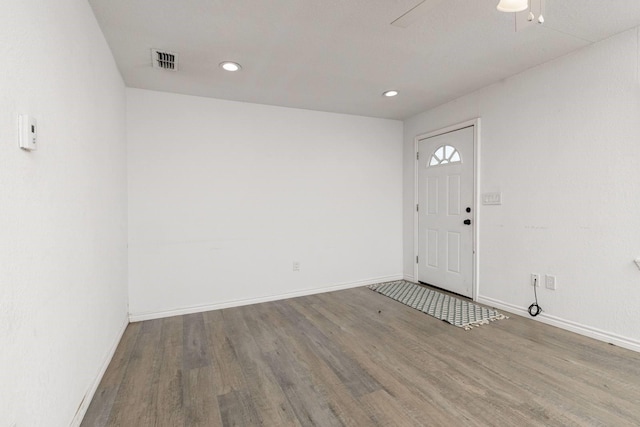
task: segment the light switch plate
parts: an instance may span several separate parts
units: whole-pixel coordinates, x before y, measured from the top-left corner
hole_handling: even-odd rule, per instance
[[[501,205],[501,193],[499,192],[493,192],[489,193],[483,193],[482,196],[482,204],[485,205]]]
[[[31,116],[27,115],[19,115],[19,147],[24,150],[33,151],[37,149],[37,122],[35,118]]]
[[[556,276],[550,275],[546,275],[545,278],[545,284],[546,288],[552,290],[556,290]]]

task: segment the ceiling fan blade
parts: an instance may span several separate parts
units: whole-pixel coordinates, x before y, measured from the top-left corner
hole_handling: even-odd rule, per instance
[[[399,17],[390,23],[391,25],[403,28],[407,28],[413,24],[423,19],[427,16],[429,12],[445,0],[423,0]]]

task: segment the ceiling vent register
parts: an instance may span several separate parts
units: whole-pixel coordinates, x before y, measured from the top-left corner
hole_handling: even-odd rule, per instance
[[[157,68],[165,70],[173,71],[177,71],[177,54],[173,53],[174,52],[163,51],[155,49],[151,49],[152,57],[153,68]]]

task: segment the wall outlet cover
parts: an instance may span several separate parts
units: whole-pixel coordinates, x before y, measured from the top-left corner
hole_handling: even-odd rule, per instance
[[[548,289],[552,290],[556,290],[556,276],[550,275],[546,275],[545,278],[545,287]]]
[[[532,273],[530,277],[530,285],[539,287],[540,285],[540,274],[536,274]]]

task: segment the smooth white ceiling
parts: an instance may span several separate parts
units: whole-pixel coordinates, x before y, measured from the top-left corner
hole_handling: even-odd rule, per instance
[[[404,20],[410,26],[403,28],[390,24],[422,1],[416,0],[89,0],[113,53],[126,84],[130,87],[273,105],[396,119],[403,119],[602,39],[640,25],[640,0],[546,0],[546,23],[515,32],[515,16],[496,11],[497,0],[428,0],[420,8],[429,11]],[[179,72],[152,69],[150,48],[165,49],[179,54]],[[223,72],[217,65],[224,60],[238,61],[244,68],[238,73]],[[397,98],[385,98],[380,95],[389,88],[401,91]]]

